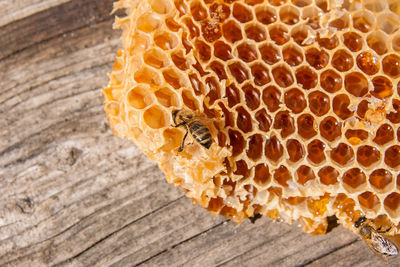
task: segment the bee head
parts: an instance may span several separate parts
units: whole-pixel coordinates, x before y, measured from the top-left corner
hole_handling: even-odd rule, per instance
[[[357,228],[359,228],[363,222],[364,223],[367,219],[363,216],[359,218],[355,221],[354,226]]]

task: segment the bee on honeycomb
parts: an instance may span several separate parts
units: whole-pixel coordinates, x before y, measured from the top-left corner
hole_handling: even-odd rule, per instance
[[[246,219],[261,215],[291,223],[298,220],[306,233],[325,234],[328,227],[327,218],[336,216],[341,224],[350,229],[361,215],[370,220],[381,216],[392,228],[391,235],[399,235],[400,209],[400,91],[400,4],[398,0],[351,0],[347,1],[325,0],[140,0],[121,0],[115,3],[115,9],[125,9],[126,17],[116,19],[115,27],[122,29],[123,46],[117,55],[108,86],[104,89],[106,114],[115,135],[133,140],[142,151],[159,164],[168,181],[183,189],[194,202],[215,214],[226,216],[239,223]],[[213,144],[208,147],[199,139],[181,150],[186,128],[173,126],[175,110],[186,110],[204,117],[204,126],[211,135],[206,140]]]

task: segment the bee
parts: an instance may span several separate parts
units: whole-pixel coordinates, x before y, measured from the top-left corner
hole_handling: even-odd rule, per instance
[[[354,226],[359,229],[359,234],[367,243],[372,249],[382,255],[389,256],[398,255],[398,248],[390,241],[381,234],[388,232],[391,228],[385,229],[387,230],[382,230],[381,227],[375,229],[372,225],[371,221],[366,218],[362,216],[355,221]]]
[[[183,138],[182,143],[178,151],[178,152],[182,152],[184,148],[184,143],[187,136],[189,132],[196,141],[205,148],[209,149],[212,143],[210,131],[196,116],[194,113],[186,110],[175,110],[172,114],[173,120],[175,124],[174,127],[178,127],[183,126],[186,128],[186,133]]]

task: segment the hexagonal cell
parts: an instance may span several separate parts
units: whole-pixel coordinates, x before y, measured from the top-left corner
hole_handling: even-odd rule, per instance
[[[308,157],[307,157],[312,163],[319,164],[322,162],[326,159],[324,151],[326,145],[321,141],[317,139],[316,139],[312,141],[307,145]]]
[[[377,131],[374,139],[372,140],[377,144],[382,146],[391,141],[394,139],[394,131],[391,125],[389,124],[382,124]]]
[[[210,60],[211,56],[211,48],[208,44],[203,41],[199,40],[196,40],[195,43],[196,50],[198,51],[198,59],[200,59],[200,61],[207,62]],[[230,53],[230,46],[229,48],[229,55]]]
[[[287,141],[286,148],[287,149],[289,156],[289,160],[293,162],[296,162],[303,158],[305,155],[305,151],[303,147],[299,141],[295,139],[290,139]]]
[[[172,32],[177,32],[182,27],[171,17],[169,17],[165,19],[165,23],[169,30],[174,31]]]
[[[369,110],[369,106],[370,102],[367,100],[362,100],[357,106],[357,114],[360,118],[364,119],[365,117],[366,112]]]
[[[395,51],[400,52],[400,33],[396,34],[394,37],[393,35],[392,43],[392,47]]]
[[[241,28],[239,24],[238,26],[238,23],[232,20],[228,20],[230,21],[225,22],[222,27],[222,33],[225,39],[230,43],[234,43],[243,39]]]
[[[236,109],[237,115],[237,119],[236,123],[239,129],[243,131],[244,133],[251,132],[252,130],[252,123],[251,116],[247,110],[242,107],[240,107]]]
[[[163,145],[161,149],[168,152],[172,151],[180,147],[181,143],[182,143],[183,137],[184,135],[182,131],[177,129],[165,129],[163,132],[163,139],[164,137]]]
[[[148,33],[152,32],[158,28],[159,28],[161,24],[161,20],[159,15],[152,13],[147,13],[149,12],[142,14],[137,20],[137,26],[136,24],[137,29],[138,29],[144,32]]]
[[[267,158],[274,162],[278,162],[282,156],[283,154],[283,148],[280,142],[276,136],[271,136],[273,137],[267,138],[265,146],[265,154]]]
[[[388,34],[391,34],[398,30],[400,26],[400,17],[396,14],[394,14],[390,12],[384,12],[379,15],[377,19],[377,24],[378,28]]]
[[[313,116],[309,114],[302,114],[297,120],[297,124],[298,132],[300,136],[306,139],[309,139],[316,135],[317,133],[316,128],[317,130],[317,125],[315,121]]]
[[[127,94],[127,103],[132,107],[138,109],[142,109],[152,104],[153,103],[153,99],[150,92],[146,86],[139,85],[129,90]]]
[[[388,190],[387,186],[392,183],[393,176],[392,173],[384,169],[378,169],[376,170],[375,170],[370,174],[369,179],[370,184],[379,192],[384,192],[388,191],[387,188]]]
[[[364,186],[366,185],[366,176],[363,171],[362,171],[358,168],[353,168],[348,170],[347,170],[343,175],[342,179],[344,188],[349,192],[353,193],[354,192],[361,191]]]
[[[235,162],[236,168],[234,172],[235,175],[240,175],[244,177],[242,178],[248,177],[250,173],[250,171],[246,162],[247,161],[241,160],[239,160]]]
[[[170,12],[172,8],[171,2],[168,0],[150,0],[150,4],[152,9],[156,12],[160,14],[166,14]]]
[[[375,51],[378,55],[382,55],[388,52],[390,43],[387,35],[385,34],[381,31],[374,31],[368,35],[366,39],[368,46]]]
[[[163,31],[161,32],[159,32],[154,35],[154,41],[156,45],[164,50],[170,50],[174,48],[178,45],[178,38],[173,34],[169,32]]]
[[[385,56],[383,60],[382,61],[382,66],[384,73],[388,75],[393,78],[397,78],[400,77],[400,56],[399,56],[395,54],[391,54],[386,56]]]
[[[169,116],[167,116],[167,112],[162,109],[161,107],[157,106],[152,106],[143,113],[143,119],[147,126],[154,129],[159,129],[168,125],[169,120]]]
[[[279,166],[274,172],[274,180],[279,184],[284,187],[288,187],[288,183],[287,182],[292,180],[293,179],[288,169],[283,165]]]
[[[364,0],[363,3],[364,7],[369,10],[375,13],[377,13],[383,11],[387,6],[387,5],[386,1],[367,0],[366,0]]]
[[[320,38],[318,35],[317,39],[318,43],[321,48],[324,48],[330,50],[335,49],[339,44],[339,40],[337,36],[335,35],[329,38],[328,37]]]
[[[211,212],[218,212],[224,207],[224,203],[222,198],[218,197],[216,198],[211,198],[208,204],[207,210],[209,210]]]
[[[293,44],[289,44],[283,48],[282,53],[284,61],[289,65],[293,67],[299,65],[303,60],[303,55],[302,51],[298,46]]]
[[[297,25],[293,27],[290,33],[290,35],[293,39],[298,45],[304,46],[308,45],[308,41],[307,43],[306,40],[309,34],[309,31],[312,31],[311,27],[310,27],[306,25]]]
[[[346,137],[348,142],[353,145],[357,145],[361,143],[363,141],[367,139],[369,135],[367,131],[359,129],[348,129],[347,131],[346,129],[345,137]]]
[[[341,133],[342,123],[337,121],[334,117],[330,116],[328,116],[322,120],[319,127],[321,136],[327,140],[328,141],[332,142],[336,140],[337,138],[341,136]]]
[[[266,186],[270,183],[271,179],[271,174],[269,173],[269,169],[267,165],[265,164],[259,164],[254,167],[255,168],[254,177],[253,179],[256,184],[261,187],[265,187]]]
[[[356,12],[353,16],[353,27],[358,30],[364,33],[368,32],[369,31],[372,29],[375,23],[375,16],[369,11],[363,10]]]
[[[192,86],[193,90],[197,96],[198,95],[204,94],[205,90],[203,84],[198,77],[197,74],[194,73],[189,75],[189,79]]]
[[[213,3],[209,8],[210,18],[213,20],[220,22],[220,23],[226,20],[230,15],[230,7],[222,3]],[[206,4],[208,4],[207,2],[206,0]]]
[[[330,101],[329,96],[324,93],[320,91],[314,91],[308,95],[309,105],[310,110],[316,115],[320,117],[326,114],[330,109]]]
[[[296,114],[301,112],[306,108],[307,104],[305,97],[303,93],[303,92],[296,88],[294,88],[284,93],[284,100],[286,105],[292,112]]]
[[[329,54],[323,50],[320,50],[316,48],[311,48],[307,50],[306,51],[305,56],[308,63],[313,67],[318,70],[323,68],[326,67],[329,61]]]
[[[305,165],[301,165],[296,171],[297,178],[297,182],[302,185],[306,185],[307,182],[315,179],[316,177],[311,167]]]
[[[218,58],[224,61],[227,61],[233,58],[230,45],[229,45],[222,41],[218,41],[214,43],[214,55]]]
[[[193,18],[197,21],[200,21],[208,17],[207,9],[204,7],[200,1],[193,1],[190,6],[190,10]]]
[[[316,29],[320,28],[320,23],[319,25],[320,19],[320,17],[321,13],[319,9],[313,6],[308,6],[310,7],[306,7],[302,10],[302,14],[301,18],[306,21],[307,21],[307,25],[314,29]]]
[[[365,167],[368,167],[376,163],[380,160],[380,153],[378,149],[374,147],[367,145],[363,145],[365,146],[360,146],[357,151],[357,159],[358,163]]]
[[[327,166],[322,168],[318,171],[318,175],[321,183],[328,186],[337,184],[338,180],[339,173],[337,170],[330,166]]]
[[[265,27],[258,23],[253,23],[255,24],[247,25],[246,24],[245,31],[246,35],[248,39],[251,39],[257,42],[261,42],[265,40],[266,40],[267,36],[267,31],[266,33]]]
[[[262,98],[264,103],[267,107],[270,112],[274,112],[279,109],[281,93],[279,89],[276,86],[270,85],[263,90]]]
[[[373,89],[370,94],[379,99],[384,99],[389,97],[393,95],[393,85],[391,81],[387,77],[383,76],[377,76],[372,79],[373,87]]]
[[[329,69],[321,73],[320,78],[320,84],[323,89],[329,93],[334,93],[338,91],[342,88],[342,84],[343,82],[341,76],[335,71],[331,69]]]
[[[240,103],[241,103],[240,94],[238,88],[234,85],[236,84],[232,84],[226,87],[226,91],[225,95],[228,99],[228,106],[231,108],[236,105]]]
[[[207,19],[201,21],[201,30],[203,38],[208,42],[211,43],[219,39],[222,35],[220,25],[219,23],[215,23],[215,20],[211,20]]]
[[[279,16],[281,21],[286,24],[291,25],[297,24],[299,22],[300,12],[296,7],[292,6],[285,6],[281,8],[279,12]]]
[[[154,70],[148,67],[143,67],[137,71],[134,75],[134,78],[136,82],[140,83],[144,83],[148,84],[153,87],[160,86],[161,84],[161,78],[158,73]]]
[[[249,79],[249,72],[246,65],[245,65],[240,62],[237,62],[230,64],[228,67],[230,71],[232,76],[235,77],[236,81],[240,84]]]
[[[229,131],[228,131],[230,143],[229,144],[232,148],[232,156],[234,157],[240,154],[241,154],[245,147],[245,142],[243,137],[241,133],[240,132],[229,129]]]
[[[387,211],[392,218],[398,218],[400,215],[400,208],[399,210],[400,202],[400,194],[395,192],[393,192],[385,198],[384,203],[385,210]]]
[[[187,59],[183,53],[183,51],[179,51],[171,54],[171,58],[176,67],[177,67],[181,70],[185,71],[185,70],[189,69],[190,65],[190,63]]]
[[[389,114],[387,114],[387,119],[391,122],[395,124],[400,123],[400,100],[394,99],[392,99],[392,106],[394,110],[394,111],[389,112]]]
[[[384,161],[389,167],[394,168],[398,167],[400,164],[400,146],[398,145],[394,145],[385,150],[385,157]]]
[[[275,9],[267,6],[265,5],[260,5],[262,6],[257,6],[255,9],[256,17],[258,21],[266,25],[276,22],[277,18],[277,14]]]
[[[281,60],[280,50],[278,47],[272,44],[268,43],[267,43],[265,44],[264,44],[259,47],[259,51],[261,55],[262,60],[267,63],[267,64],[272,65],[276,63]]]
[[[363,46],[363,37],[357,33],[355,32],[347,32],[343,34],[343,42],[345,46],[353,52],[356,52],[361,50]]]
[[[190,35],[190,38],[193,39],[200,36],[200,30],[199,28],[193,21],[190,17],[187,17],[183,19],[183,21],[186,27],[189,31]]]
[[[198,110],[199,108],[199,103],[197,99],[197,98],[194,97],[191,91],[187,90],[183,90],[182,93],[182,97],[184,105],[193,110]]]
[[[367,191],[358,196],[359,204],[360,202],[361,207],[367,210],[372,210],[376,212],[379,210],[380,206],[380,200],[374,193]]]
[[[344,12],[340,17],[335,19],[328,24],[328,25],[336,30],[343,30],[348,28],[350,23],[349,13]]]
[[[212,61],[209,65],[208,67],[217,75],[220,81],[228,79],[227,78],[227,76],[224,64],[223,64],[218,61]]]
[[[270,128],[272,123],[272,119],[271,118],[264,109],[260,109],[255,115],[255,119],[257,120],[258,124],[258,126],[261,131],[268,132]]]
[[[247,155],[251,160],[256,161],[262,157],[263,149],[263,138],[260,134],[256,134],[251,136],[248,138],[248,148],[246,151]]]
[[[367,79],[362,73],[358,72],[352,72],[348,74],[346,74],[344,83],[346,91],[347,91],[351,94],[357,97],[361,97],[367,94],[368,92],[369,87],[369,83]]]
[[[143,56],[144,61],[146,64],[158,69],[165,67],[168,65],[169,61],[167,57],[162,50],[158,49],[150,49],[145,52]]]
[[[251,66],[251,72],[254,79],[254,83],[259,86],[262,86],[270,82],[271,80],[267,66],[266,66],[262,63],[256,63]]]
[[[246,6],[236,2],[236,3],[233,4],[233,7],[232,14],[235,19],[242,23],[245,23],[250,21],[253,19],[253,15],[251,10],[247,7]]]
[[[188,8],[187,7],[185,3],[184,4],[183,0],[174,0],[174,3],[176,8],[179,12],[179,15],[182,16],[187,13]],[[157,0],[153,0],[155,1]]]
[[[281,24],[275,24],[269,27],[269,35],[272,40],[278,45],[282,45],[288,41],[289,41],[290,37],[288,34],[288,28],[285,26]]]
[[[276,83],[281,87],[285,88],[290,86],[294,83],[294,79],[291,70],[285,65],[279,65],[272,68],[272,75]]]
[[[236,47],[237,51],[238,57],[242,60],[247,63],[251,62],[257,59],[258,57],[257,49],[256,49],[255,45],[247,43],[242,43]]]
[[[338,94],[340,95],[336,95],[333,99],[332,106],[334,112],[337,116],[343,120],[350,118],[352,115],[353,117],[354,112],[349,109],[350,101],[349,97],[345,94]]]
[[[245,96],[246,105],[252,110],[254,110],[258,108],[260,104],[260,94],[259,90],[255,88],[250,84],[247,84],[242,87],[242,91],[244,92]]]
[[[352,148],[348,145],[344,143],[340,143],[338,146],[331,150],[330,155],[331,159],[341,166],[344,166],[352,162],[354,158],[354,152]]]
[[[176,89],[179,89],[185,86],[184,80],[183,79],[180,73],[176,70],[172,68],[170,68],[163,71],[163,76],[166,82]]]
[[[307,90],[315,87],[318,83],[318,76],[312,69],[307,66],[301,66],[296,70],[295,74],[298,85],[299,83],[302,87],[302,88]]]
[[[341,72],[345,72],[349,70],[353,67],[354,63],[353,56],[347,50],[343,49],[340,49],[336,51],[332,57],[331,63],[334,68]]]
[[[281,129],[280,135],[281,133],[282,138],[284,138],[290,135],[295,132],[294,119],[290,116],[288,111],[279,111],[275,116],[274,123],[273,127],[276,129]]]
[[[209,104],[209,105],[213,105],[215,101],[221,98],[221,91],[220,84],[215,77],[207,77],[206,80],[206,84],[208,88],[208,92],[206,96],[208,98]]]

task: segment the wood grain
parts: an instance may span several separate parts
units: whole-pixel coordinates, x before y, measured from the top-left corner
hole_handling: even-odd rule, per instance
[[[6,0],[6,7],[0,10],[0,88],[0,266],[307,266],[347,266],[384,265],[354,234],[339,227],[325,236],[308,236],[297,227],[262,219],[253,224],[246,222],[238,226],[222,217],[215,217],[193,204],[185,197],[183,192],[168,184],[155,164],[145,157],[131,142],[114,137],[109,129],[103,110],[101,90],[107,83],[107,74],[111,69],[114,57],[119,46],[119,32],[112,30],[112,0],[96,1],[47,1],[43,0],[15,1]],[[389,263],[394,266],[400,263],[399,259],[393,258]]]

